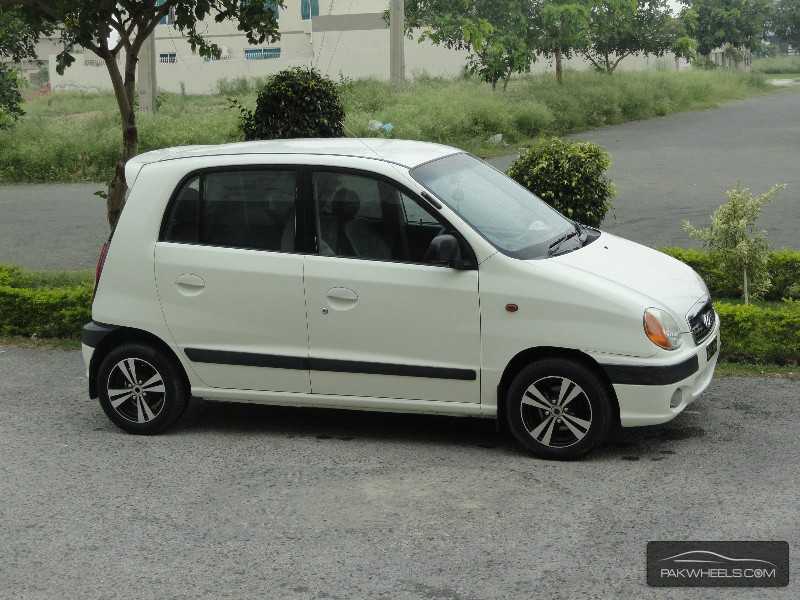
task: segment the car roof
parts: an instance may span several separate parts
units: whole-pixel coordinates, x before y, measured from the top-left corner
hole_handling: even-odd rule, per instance
[[[257,154],[346,156],[386,161],[409,168],[462,151],[455,148],[443,145],[419,141],[373,138],[324,138],[320,139],[289,139],[245,142],[217,145],[172,147],[140,154],[128,161],[140,167],[146,164],[168,160],[200,157]]]

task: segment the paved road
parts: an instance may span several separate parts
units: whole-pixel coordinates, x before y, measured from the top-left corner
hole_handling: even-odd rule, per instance
[[[787,187],[764,212],[761,223],[774,247],[800,247],[800,90],[787,90],[782,92],[727,104],[719,109],[675,114],[662,118],[633,122],[577,134],[573,137],[598,143],[607,149],[613,157],[612,177],[618,188],[618,197],[615,201],[615,215],[608,216],[602,227],[611,232],[654,247],[670,245],[694,245],[679,226],[686,218],[697,224],[707,224],[712,211],[725,200],[724,192],[740,182],[758,192],[765,191],[775,184],[784,183]],[[515,157],[506,157],[492,162],[504,170]]]
[[[794,560],[789,590],[737,590],[736,598],[797,598],[800,591],[800,536],[798,491],[800,383],[773,379],[725,379],[716,381],[704,400],[669,425],[627,432],[585,462],[546,463],[521,454],[488,421],[279,408],[195,402],[178,431],[154,438],[133,437],[117,431],[85,393],[78,352],[0,347],[0,599],[82,598],[299,598],[470,600],[488,598],[728,598],[726,591],[647,589],[643,578],[647,540],[692,539],[788,540]]]
[[[762,222],[774,246],[800,247],[800,167],[800,91],[787,90],[774,94],[733,103],[714,110],[676,114],[663,118],[630,123],[579,134],[575,137],[595,141],[610,150],[614,160],[612,176],[619,190],[614,213],[603,225],[604,229],[652,246],[692,244],[679,226],[684,218],[704,224],[715,207],[724,200],[724,191],[740,181],[759,192],[778,182],[790,186],[765,212]],[[92,195],[101,184],[0,186],[0,260],[38,269],[93,268],[98,250],[107,233],[102,200]],[[492,161],[503,169],[509,165],[513,156]]]
[[[62,184],[58,185],[26,185],[0,186],[0,263],[15,264],[35,269],[87,269],[95,266],[101,245],[108,236],[109,230],[105,214],[105,201],[93,194],[104,187],[100,184]]]

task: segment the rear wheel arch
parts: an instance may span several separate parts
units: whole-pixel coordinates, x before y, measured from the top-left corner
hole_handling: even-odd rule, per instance
[[[571,360],[581,364],[594,372],[606,386],[611,401],[617,426],[620,422],[620,412],[618,399],[610,379],[605,371],[596,360],[587,354],[578,350],[564,348],[543,346],[525,349],[516,354],[509,362],[504,370],[497,388],[497,422],[500,427],[505,427],[506,396],[511,383],[519,372],[528,365],[543,359],[558,358]]]
[[[125,327],[119,327],[104,337],[94,349],[90,363],[89,374],[89,386],[90,398],[98,398],[98,393],[96,385],[97,372],[105,357],[115,348],[126,343],[142,343],[158,349],[173,360],[182,375],[187,391],[191,389],[188,376],[182,363],[174,351],[163,340],[151,333],[140,329]]]

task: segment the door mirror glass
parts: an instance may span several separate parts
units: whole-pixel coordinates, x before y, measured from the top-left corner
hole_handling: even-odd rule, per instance
[[[460,268],[462,267],[460,244],[455,236],[448,233],[438,235],[432,239],[425,256],[425,262],[431,264]]]

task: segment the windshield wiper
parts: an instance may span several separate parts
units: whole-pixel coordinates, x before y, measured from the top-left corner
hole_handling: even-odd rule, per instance
[[[566,233],[555,240],[549,244],[548,249],[548,256],[554,256],[558,254],[557,250],[559,246],[565,242],[577,236],[581,235],[581,231],[577,225],[575,225],[575,229],[573,231]]]

